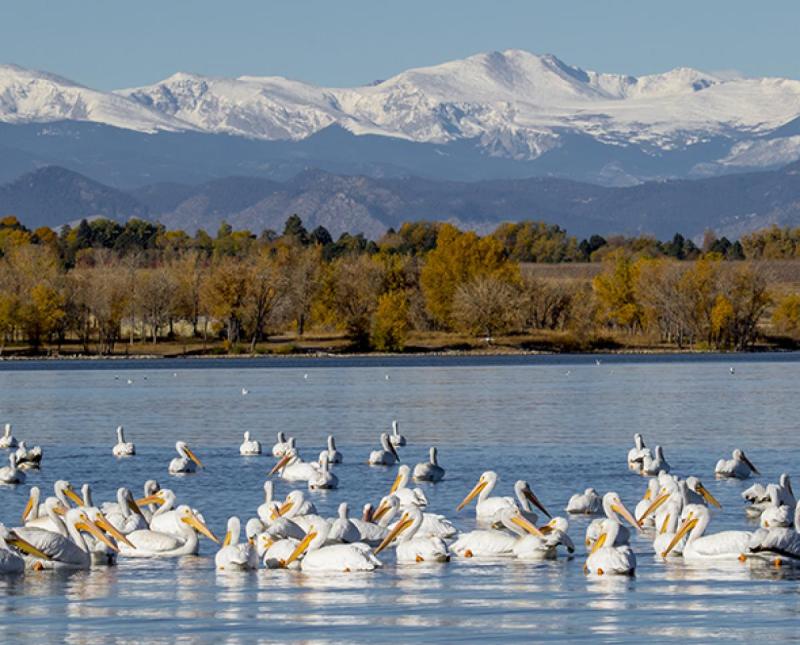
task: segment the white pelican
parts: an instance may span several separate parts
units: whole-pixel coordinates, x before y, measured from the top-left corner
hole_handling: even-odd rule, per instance
[[[270,479],[264,482],[263,488],[265,496],[265,500],[257,509],[257,514],[260,520],[266,525],[270,523],[273,519],[273,510],[281,505],[273,499],[273,483]]]
[[[258,556],[254,546],[249,540],[239,544],[240,530],[240,521],[238,517],[233,516],[228,519],[226,534],[221,547],[215,556],[215,566],[217,570],[236,570],[240,571],[258,569]]]
[[[141,510],[135,502],[132,494],[130,490],[124,487],[120,487],[117,492],[117,502],[113,504],[104,503],[101,508],[109,523],[124,535],[126,535],[136,530],[145,529],[149,528],[149,525]]]
[[[282,479],[289,482],[297,482],[302,481],[307,482],[317,477],[320,470],[320,465],[316,462],[304,462],[300,457],[295,449],[291,448],[285,452],[269,473],[268,476],[272,476],[279,471]]]
[[[573,514],[581,514],[592,515],[599,514],[602,509],[602,499],[594,488],[589,487],[582,493],[571,496],[564,511]]]
[[[427,497],[423,491],[419,488],[411,489],[407,486],[411,477],[411,468],[407,465],[403,464],[399,466],[397,474],[390,490],[390,495],[395,495],[398,499],[401,506],[416,506],[422,508],[427,507],[428,503]]]
[[[660,445],[655,447],[655,456],[651,457],[648,455],[643,459],[641,473],[644,476],[655,476],[662,472],[669,473],[671,467],[664,457],[662,448]]]
[[[794,526],[765,529],[760,529],[754,532],[744,553],[745,557],[766,560],[778,566],[786,562],[796,565],[800,563],[800,501],[794,507]]]
[[[406,445],[406,440],[404,436],[399,433],[399,425],[397,420],[392,420],[392,431],[390,435],[390,439],[391,443],[394,447],[402,447]]]
[[[394,445],[390,443],[388,434],[383,432],[380,436],[381,449],[373,451],[369,454],[368,463],[370,465],[392,465],[400,461],[399,456],[395,449]]]
[[[239,448],[240,455],[246,456],[261,455],[261,445],[259,441],[255,440],[251,440],[249,431],[244,431],[243,441]]]
[[[639,433],[634,434],[634,446],[628,453],[627,461],[630,468],[636,470],[641,470],[645,457],[651,457],[652,455],[650,451],[645,445],[642,435]]]
[[[283,456],[286,450],[294,446],[292,440],[287,440],[285,433],[282,431],[277,432],[277,442],[273,446],[272,451],[273,457],[279,458]]]
[[[373,554],[369,546],[363,543],[325,545],[330,529],[330,524],[325,523],[317,527],[312,527],[306,536],[297,546],[283,565],[287,566],[303,555],[300,567],[302,571],[317,572],[338,572],[371,571],[383,565]]]
[[[353,543],[361,541],[361,533],[353,521],[348,517],[348,504],[345,502],[341,502],[338,508],[338,517],[331,521],[331,529],[328,539],[333,542]]]
[[[0,448],[4,449],[15,448],[17,447],[17,439],[11,434],[12,428],[11,423],[6,423],[4,427],[4,434],[0,438]]]
[[[116,430],[117,436],[117,441],[112,450],[112,454],[117,457],[132,456],[136,454],[134,443],[125,441],[123,426],[119,425]]]
[[[794,499],[788,499],[788,494],[784,496],[784,492],[777,484],[769,484],[767,487],[767,493],[769,498],[769,502],[762,512],[760,519],[760,526],[765,529],[791,526],[793,522],[793,514],[795,506]]]
[[[586,532],[586,546],[593,545],[606,528],[605,519],[610,519],[620,524],[619,528],[615,531],[614,536],[620,541],[617,543],[612,543],[611,546],[616,546],[627,543],[630,537],[630,533],[626,527],[621,525],[621,519],[625,519],[630,525],[638,530],[641,530],[641,525],[638,520],[634,517],[623,503],[617,492],[608,492],[603,497],[603,509],[607,518],[594,520],[588,526]]]
[[[538,528],[523,517],[519,509],[514,506],[506,506],[497,510],[497,519],[503,526],[504,530],[490,529],[478,529],[461,535],[451,546],[451,551],[460,557],[471,558],[512,556],[515,545],[528,533],[542,538],[544,535]]]
[[[169,474],[183,474],[196,472],[197,467],[203,468],[203,464],[190,448],[182,440],[175,443],[175,448],[179,456],[173,459],[170,463],[168,469]]]
[[[335,443],[334,435],[329,435],[327,439],[327,450],[329,462],[332,464],[342,463],[343,460],[341,452],[337,450]]]
[[[14,574],[23,572],[25,568],[25,560],[18,552],[39,558],[43,560],[49,560],[48,556],[26,541],[18,536],[14,531],[10,530],[0,523],[0,574]],[[13,551],[10,547],[14,547],[17,551]]]
[[[430,536],[448,539],[456,536],[458,532],[455,526],[443,515],[424,512],[422,525],[418,532],[420,536]],[[373,519],[379,526],[392,529],[391,521],[397,513],[412,506],[401,507],[400,500],[394,494],[384,497],[373,515]]]
[[[684,546],[682,555],[685,560],[723,560],[738,559],[746,550],[751,538],[751,533],[746,531],[725,531],[709,535],[703,535],[710,521],[710,511],[706,506],[693,504],[685,507],[683,511],[683,521],[672,540],[665,550],[661,552],[662,557],[667,557],[676,544],[688,533],[688,537]]]
[[[18,467],[24,469],[38,469],[42,458],[42,450],[40,446],[35,446],[29,449],[28,449],[24,440],[19,442],[18,448],[15,453]]]
[[[633,575],[636,567],[636,557],[627,542],[620,543],[620,533],[622,528],[619,522],[613,519],[607,518],[602,521],[601,532],[594,544],[584,566],[584,570],[587,574],[602,575],[608,574],[623,575]]]
[[[135,546],[131,548],[125,544],[121,545],[120,555],[128,557],[177,557],[197,554],[199,545],[198,532],[219,544],[219,540],[197,516],[189,506],[181,505],[176,510],[174,518],[175,525],[173,534],[152,530],[136,530],[125,537]]]
[[[40,489],[35,486],[31,487],[28,501],[22,515],[22,525],[39,528],[58,533],[58,528],[47,515],[46,506],[48,500],[53,499],[58,509],[65,512],[70,506],[68,498],[78,505],[83,505],[83,500],[75,493],[70,483],[64,480],[57,480],[54,485],[55,497],[46,498],[45,503],[40,504]]]
[[[13,485],[25,483],[26,475],[24,471],[20,470],[17,466],[17,458],[16,454],[12,452],[8,457],[9,465],[4,467],[0,468],[0,483]]]
[[[445,469],[438,464],[437,452],[437,448],[432,446],[429,451],[429,460],[426,462],[421,462],[415,465],[413,472],[413,479],[416,481],[426,481],[435,483],[441,481],[445,473]]]
[[[763,512],[771,503],[770,495],[766,487],[761,483],[757,482],[742,492],[741,496],[748,504],[745,511],[748,516],[759,518]],[[780,477],[778,486],[780,490],[780,495],[784,503],[794,507],[796,501],[794,495],[789,475],[783,472]]]
[[[300,568],[300,561],[294,560],[287,564],[287,561],[300,543],[300,539],[288,538],[274,540],[266,533],[262,533],[256,537],[256,545],[262,561],[265,567],[269,569],[277,569],[281,568],[299,570]]]
[[[447,545],[441,538],[417,535],[423,521],[422,511],[413,506],[404,511],[403,515],[392,531],[388,533],[381,543],[374,550],[375,556],[397,539],[396,554],[398,563],[422,562],[450,562],[450,555]]]
[[[320,456],[319,470],[308,480],[308,488],[311,490],[319,490],[334,489],[338,488],[338,477],[330,471],[328,451],[323,451]]]
[[[161,489],[160,484],[155,480],[147,480],[143,486],[144,494],[144,498],[152,498],[153,495]],[[159,502],[153,502],[149,504],[142,504],[137,500],[137,505],[140,509],[146,520],[149,522],[153,514],[158,507]]]
[[[288,493],[284,502],[286,509],[282,511],[281,515],[292,517],[311,515],[317,515],[317,510],[314,504],[305,498],[304,492],[300,490],[294,490]]]
[[[760,474],[758,470],[740,448],[733,451],[731,460],[720,459],[715,466],[715,475],[719,478],[727,478],[746,479],[750,477],[751,473]]]
[[[549,512],[539,500],[530,487],[527,481],[523,480],[518,480],[515,484],[514,489],[518,505],[523,516],[530,522],[535,524],[538,520],[538,517],[531,506],[531,503],[549,518],[553,518]]]
[[[91,549],[81,532],[88,532],[109,548],[115,551],[119,548],[111,542],[102,531],[89,517],[83,508],[74,508],[66,512],[64,521],[59,518],[55,510],[58,501],[50,497],[46,503],[47,513],[58,529],[57,533],[34,527],[22,527],[14,529],[15,533],[46,556],[45,560],[32,554],[34,568],[59,569],[63,568],[74,569],[88,569],[92,563]]]
[[[499,511],[503,508],[516,508],[516,504],[513,498],[509,497],[490,497],[490,495],[496,485],[497,479],[497,474],[493,471],[486,471],[480,477],[476,485],[457,507],[456,510],[459,511],[463,508],[473,499],[477,496],[478,500],[476,506],[476,517],[478,521],[483,523],[495,521]]]
[[[563,545],[570,555],[575,552],[575,546],[567,534],[568,526],[568,521],[562,517],[551,518],[547,524],[539,529],[543,535],[541,537],[530,533],[525,535],[514,544],[513,553],[517,559],[532,560],[554,559],[558,556],[557,547]]]
[[[642,525],[653,525],[655,521],[651,515],[646,512],[658,495],[660,488],[661,488],[657,478],[650,478],[644,496],[637,504],[634,510],[634,515]]]
[[[713,496],[697,477],[693,476],[688,476],[685,481],[686,486],[685,497],[686,503],[689,503],[715,506],[716,508],[721,509],[721,505],[717,499]]]

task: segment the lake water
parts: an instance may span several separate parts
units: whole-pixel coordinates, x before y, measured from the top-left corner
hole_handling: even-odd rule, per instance
[[[330,516],[345,499],[353,512],[387,493],[396,469],[367,467],[365,458],[394,418],[410,443],[400,454],[411,465],[425,458],[429,445],[438,445],[447,480],[425,488],[431,511],[445,513],[464,531],[474,527],[474,505],[457,514],[454,509],[484,469],[495,469],[500,475],[498,494],[510,494],[515,479],[525,478],[552,512],[561,511],[570,495],[592,485],[599,491],[617,490],[631,509],[641,497],[646,481],[625,468],[633,432],[642,431],[649,445],[662,444],[675,473],[698,475],[724,506],[713,517],[710,531],[748,527],[739,493],[749,484],[713,480],[715,460],[741,446],[771,482],[783,471],[799,476],[800,356],[604,357],[599,367],[593,357],[446,358],[64,363],[0,363],[0,422],[12,421],[16,437],[44,446],[43,466],[21,487],[0,489],[0,521],[16,526],[31,484],[50,492],[55,479],[68,478],[75,486],[91,481],[96,502],[111,499],[121,484],[139,493],[145,479],[154,478],[203,512],[213,531],[223,535],[228,515],[250,518],[262,500],[262,484],[274,461],[271,456],[243,458],[237,454],[242,432],[249,429],[269,453],[278,429],[296,437],[302,456],[314,458],[332,432],[346,461],[336,468],[340,489],[311,495],[321,514]],[[569,531],[578,548],[574,558],[542,563],[454,561],[440,566],[396,566],[393,551],[382,554],[385,567],[376,573],[315,576],[295,572],[259,570],[250,574],[217,574],[213,566],[214,544],[203,539],[199,556],[174,561],[120,560],[119,566],[72,573],[44,572],[0,579],[0,642],[27,640],[91,643],[125,642],[382,641],[522,640],[705,641],[709,639],[795,641],[800,633],[800,574],[787,568],[755,567],[735,563],[710,567],[658,562],[644,537],[633,541],[639,562],[635,578],[590,579],[583,575],[585,519],[573,519]],[[166,472],[177,438],[187,441],[207,467],[191,477],[169,477]],[[120,423],[137,446],[137,457],[116,461],[110,453]],[[275,493],[283,497],[290,486],[278,481]]]

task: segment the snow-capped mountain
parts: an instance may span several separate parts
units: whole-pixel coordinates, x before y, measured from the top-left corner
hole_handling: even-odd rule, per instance
[[[216,78],[180,73],[153,85],[107,93],[92,90],[56,76],[10,66],[0,67],[0,123],[38,123],[64,120],[93,122],[146,133],[183,131],[229,135],[262,141],[303,142],[333,125],[357,135],[375,135],[401,141],[447,146],[463,142],[491,158],[540,163],[538,172],[570,176],[591,152],[593,166],[580,177],[631,183],[644,178],[717,174],[735,169],[777,166],[800,158],[800,118],[800,81],[776,78],[728,79],[686,68],[640,77],[584,71],[550,56],[510,50],[483,54],[430,67],[409,70],[380,83],[354,88],[326,88],[278,77]]]

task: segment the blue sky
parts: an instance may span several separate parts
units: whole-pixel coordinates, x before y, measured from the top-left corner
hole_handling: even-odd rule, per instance
[[[356,85],[388,77],[407,68],[434,64],[484,51],[518,48],[540,53],[553,53],[571,64],[600,71],[640,74],[666,70],[678,66],[692,66],[708,71],[733,70],[752,76],[768,75],[800,78],[800,0],[772,0],[763,3],[739,0],[588,0],[576,1],[500,0],[475,2],[444,0],[365,1],[359,0],[137,0],[129,3],[110,0],[27,0],[6,4],[0,24],[0,62],[48,70],[102,90],[153,83],[178,70],[225,76],[276,74],[330,86]]]

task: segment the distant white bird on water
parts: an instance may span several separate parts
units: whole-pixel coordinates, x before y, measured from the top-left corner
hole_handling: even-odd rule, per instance
[[[426,462],[421,462],[415,465],[413,472],[413,479],[416,481],[427,481],[435,483],[441,481],[445,473],[445,469],[438,464],[437,449],[434,445],[429,450],[429,460]]]
[[[758,470],[741,449],[735,449],[732,454],[732,459],[728,460],[720,459],[715,466],[715,475],[719,478],[727,478],[746,479],[750,477],[751,473],[760,474]]]
[[[402,447],[406,445],[406,440],[404,436],[399,433],[399,425],[397,420],[392,420],[392,432],[389,438],[393,446],[398,447]]]
[[[368,465],[392,465],[400,460],[399,456],[394,446],[390,441],[388,433],[382,433],[380,436],[381,449],[372,451],[369,456],[368,461]]]
[[[132,385],[134,382],[134,380],[129,378],[127,380],[127,384],[130,385]]]
[[[4,427],[4,433],[2,437],[0,437],[0,448],[6,449],[11,448],[16,448],[18,444],[16,438],[11,434],[12,428],[11,423],[6,423]]]
[[[594,488],[589,487],[583,493],[575,494],[569,500],[565,508],[566,512],[573,514],[581,514],[592,515],[599,514],[602,509],[602,499]]]
[[[25,482],[26,478],[26,473],[17,467],[17,458],[15,453],[11,453],[8,457],[9,465],[2,468],[0,468],[0,483],[5,484],[21,484]]]
[[[112,450],[112,454],[117,457],[132,456],[136,454],[135,445],[131,442],[126,442],[125,439],[123,426],[119,425],[116,430],[117,436],[117,441]]]
[[[239,449],[240,455],[246,456],[261,455],[261,445],[259,441],[251,439],[250,432],[245,430],[243,437],[243,441]]]
[[[734,367],[730,367],[729,370],[730,374],[735,374],[735,369]]]
[[[249,390],[243,387],[241,390],[242,397],[243,396],[245,396],[249,394]]]

